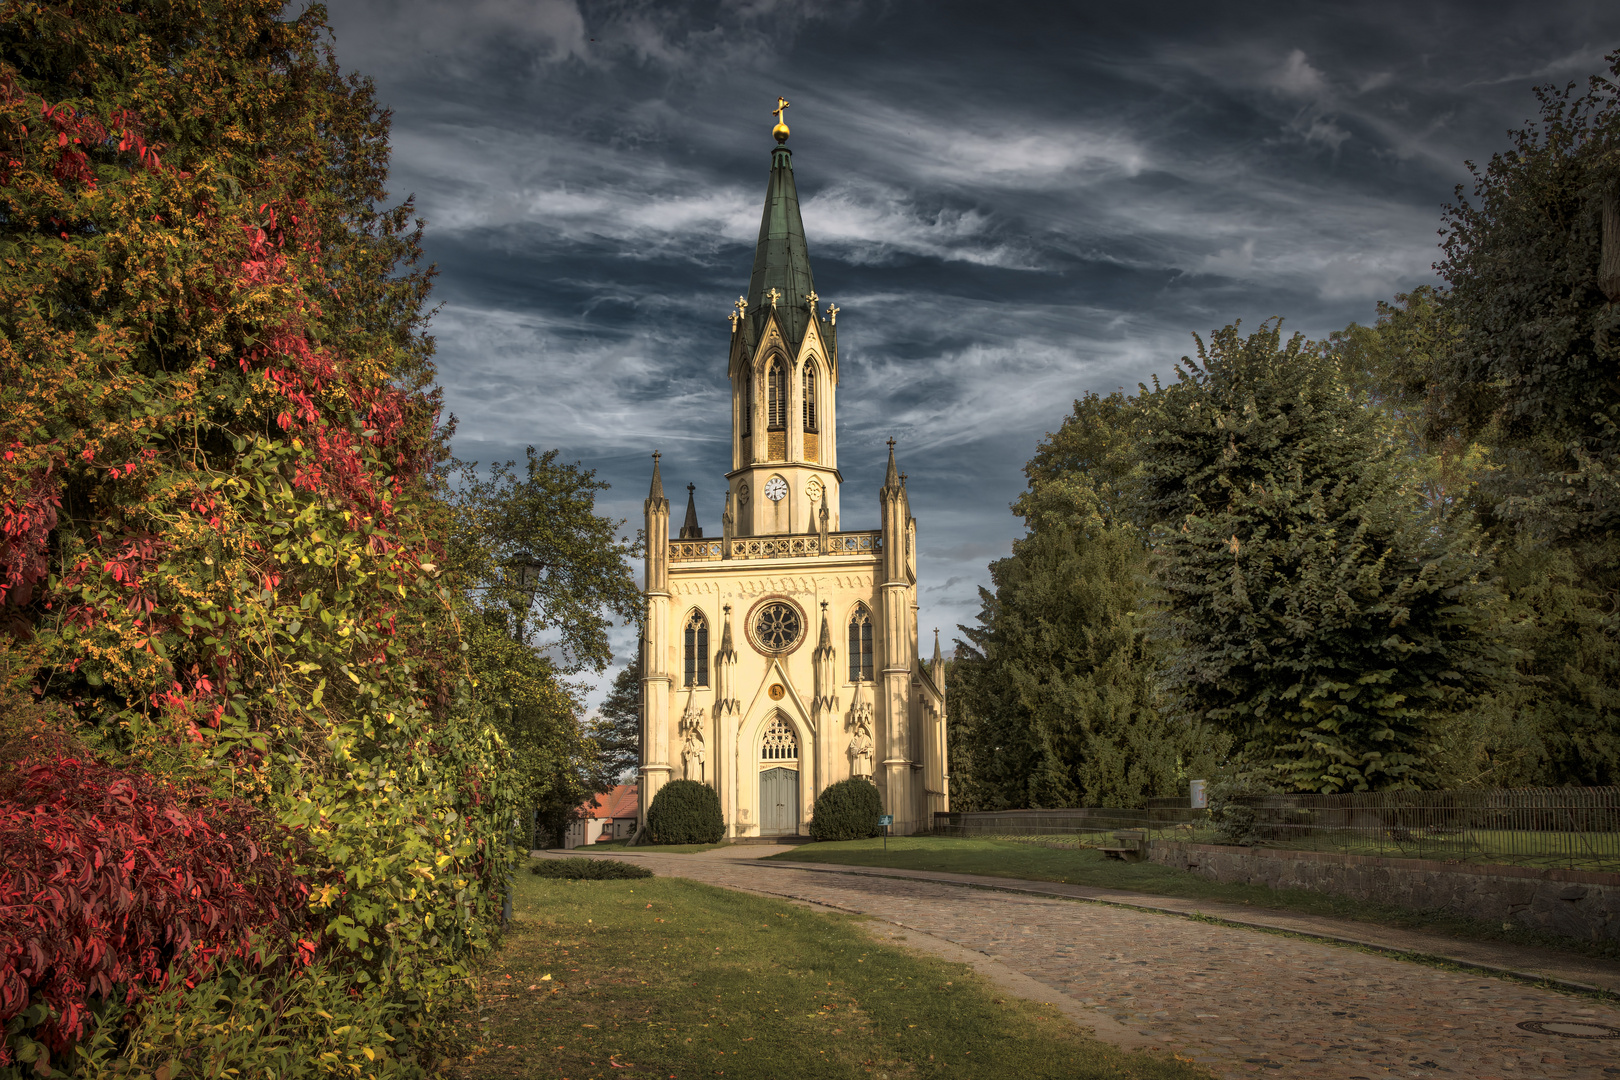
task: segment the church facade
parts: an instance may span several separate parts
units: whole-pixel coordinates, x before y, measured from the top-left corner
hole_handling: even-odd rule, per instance
[[[932,665],[920,660],[917,615],[917,527],[890,439],[885,483],[877,493],[878,529],[844,530],[837,436],[838,343],[836,306],[823,306],[814,289],[780,102],[758,248],[749,285],[730,316],[731,459],[719,536],[703,534],[690,484],[684,524],[670,537],[671,510],[655,453],[651,490],[645,504],[645,615],[643,631],[640,823],[662,785],[680,777],[711,784],[718,793],[729,839],[806,833],[816,795],[833,782],[863,776],[875,784],[899,835],[932,827],[933,813],[948,810],[944,679],[936,634]]]

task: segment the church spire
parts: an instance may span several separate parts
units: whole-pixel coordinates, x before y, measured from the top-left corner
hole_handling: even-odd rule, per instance
[[[773,309],[790,347],[795,349],[803,339],[810,320],[816,316],[811,307],[814,287],[791,162],[792,151],[782,144],[772,150],[772,164],[746,305],[755,343],[759,341]],[[779,143],[785,142],[788,134],[785,123],[779,123],[774,131]],[[786,103],[781,101],[776,112],[779,118]]]
[[[698,521],[695,505],[695,484],[688,483],[689,500],[684,523],[679,533],[679,539],[697,539],[702,538],[702,529]]]
[[[656,452],[652,455],[654,462],[654,467],[649,494],[649,500],[656,501],[662,501],[665,497],[663,492],[659,462],[662,453]]]
[[[889,453],[886,476],[884,486],[884,491],[898,491],[902,485],[897,466],[894,450],[895,440],[891,437],[888,442]]]

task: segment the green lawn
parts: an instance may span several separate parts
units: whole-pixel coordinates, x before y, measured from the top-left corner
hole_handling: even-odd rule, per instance
[[[1199,875],[1150,863],[1126,863],[1105,858],[1099,851],[1083,848],[1056,849],[1008,840],[922,836],[889,839],[886,854],[881,839],[803,845],[792,852],[768,857],[773,860],[831,863],[972,874],[1072,883],[1190,899],[1215,901],[1365,922],[1472,940],[1497,941],[1551,948],[1591,956],[1620,958],[1620,943],[1582,941],[1544,932],[1437,912],[1421,912],[1344,897],[1297,890],[1277,890],[1258,885],[1219,883]]]
[[[936,1077],[1209,1080],[1203,1067],[1165,1056],[1121,1051],[1088,1037],[1049,1006],[998,996],[994,987],[965,967],[880,944],[862,930],[858,919],[670,878],[591,882],[555,881],[520,873],[516,883],[514,928],[477,979],[481,1008],[465,1022],[481,1029],[479,1052],[451,1069],[456,1079],[617,1077],[626,1080],[706,1078],[917,1078]]]

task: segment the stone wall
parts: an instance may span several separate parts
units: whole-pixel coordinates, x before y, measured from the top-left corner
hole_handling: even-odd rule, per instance
[[[1582,871],[1392,858],[1154,841],[1148,845],[1147,860],[1217,880],[1349,896],[1421,911],[1440,910],[1493,922],[1509,922],[1582,939],[1620,939],[1620,874]]]

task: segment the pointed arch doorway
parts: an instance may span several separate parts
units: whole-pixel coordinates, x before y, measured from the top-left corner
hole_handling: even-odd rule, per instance
[[[792,727],[781,714],[777,713],[766,728],[760,748],[760,780],[761,836],[795,835],[799,830],[799,741]]]

